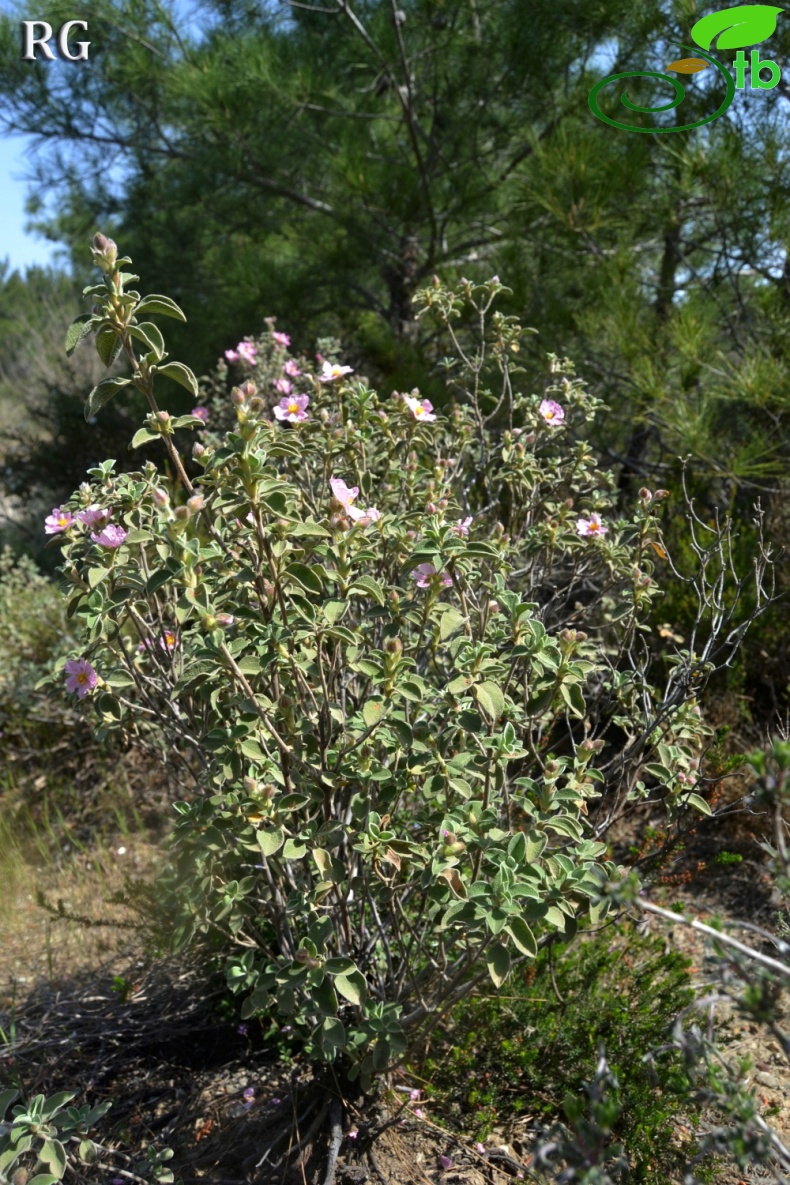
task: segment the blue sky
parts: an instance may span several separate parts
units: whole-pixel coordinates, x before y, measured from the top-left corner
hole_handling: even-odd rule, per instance
[[[0,261],[9,259],[12,269],[22,270],[33,264],[44,265],[57,262],[55,258],[56,246],[41,237],[25,233],[26,216],[23,210],[28,188],[24,179],[27,168],[26,156],[29,151],[28,139],[20,136],[1,136],[0,141]]]

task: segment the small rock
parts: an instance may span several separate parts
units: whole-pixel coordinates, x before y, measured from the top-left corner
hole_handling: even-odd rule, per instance
[[[755,1075],[756,1082],[766,1087],[776,1090],[782,1090],[782,1083],[776,1075],[763,1071],[759,1071]]]

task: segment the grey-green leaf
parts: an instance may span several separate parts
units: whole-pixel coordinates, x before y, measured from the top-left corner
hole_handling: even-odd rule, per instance
[[[493,983],[498,989],[504,983],[510,973],[511,965],[510,953],[504,945],[498,943],[490,945],[486,953],[486,964]]]
[[[156,374],[167,377],[178,383],[196,397],[199,397],[199,389],[196,377],[190,368],[179,362],[169,362],[156,368]]]
[[[177,304],[168,297],[160,294],[153,294],[143,298],[136,308],[136,313],[161,314],[184,322],[188,319]]]
[[[94,324],[98,322],[98,318],[91,314],[87,313],[76,318],[69,327],[66,334],[65,345],[67,356],[71,357],[91,331]]]
[[[85,419],[88,420],[121,389],[130,385],[131,380],[126,378],[109,378],[101,382],[91,391],[85,406]]]

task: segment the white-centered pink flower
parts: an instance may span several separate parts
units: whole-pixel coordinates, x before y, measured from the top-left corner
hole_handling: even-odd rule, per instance
[[[208,422],[210,412],[207,407],[199,406],[192,409],[191,414],[193,417],[198,418],[204,422]]]
[[[127,536],[128,532],[121,527],[112,524],[108,524],[98,533],[91,533],[91,539],[102,546],[113,549],[120,547],[124,542]]]
[[[93,504],[86,509],[77,512],[76,518],[87,526],[94,526],[99,523],[105,523],[109,518],[111,513],[109,510],[101,508],[96,504]]]
[[[281,332],[273,332],[272,337],[274,342],[279,346],[285,348],[289,347],[291,339],[288,334]]]
[[[467,536],[469,533],[469,528],[473,520],[472,516],[467,516],[464,520],[460,519],[453,525],[452,529],[454,533],[460,536]]]
[[[407,407],[416,420],[428,422],[436,420],[436,416],[433,412],[433,404],[427,399],[420,400],[411,396],[405,396],[404,401]]]
[[[286,375],[293,378],[301,375],[301,371],[296,361],[290,359],[285,362],[283,369]]]
[[[292,384],[288,379],[280,378],[274,384],[276,389],[283,395],[290,395],[293,390]]]
[[[576,524],[576,528],[579,535],[586,537],[606,535],[608,529],[603,523],[600,517],[596,512],[591,512],[589,519],[579,518]]]
[[[323,382],[331,382],[339,379],[349,374],[353,373],[353,368],[324,360],[322,366],[322,370],[318,377]]]
[[[46,534],[51,535],[65,531],[73,524],[74,520],[73,516],[67,509],[60,507],[55,507],[46,519],[44,528]]]
[[[294,423],[308,420],[308,413],[306,409],[310,402],[309,395],[286,395],[273,410],[275,417],[280,421],[286,421]]]
[[[540,404],[538,409],[545,422],[551,426],[555,427],[560,425],[565,420],[565,414],[564,410],[560,404],[553,400],[543,400]]]
[[[84,658],[67,661],[64,668],[66,676],[66,688],[71,693],[76,692],[81,700],[97,686],[97,673],[90,663]]]
[[[449,586],[453,584],[452,577],[446,572],[439,573],[433,564],[427,562],[419,565],[413,570],[412,574],[419,588],[429,588],[432,581],[438,580],[444,586]]]

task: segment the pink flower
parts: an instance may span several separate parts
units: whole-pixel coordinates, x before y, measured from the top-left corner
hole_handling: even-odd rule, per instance
[[[45,519],[45,533],[51,535],[65,531],[72,525],[74,520],[72,514],[66,509],[61,507],[53,508],[51,515]]]
[[[280,421],[286,421],[294,423],[304,421],[309,418],[306,409],[310,401],[308,395],[286,395],[274,409],[274,415]]]
[[[329,483],[334,497],[344,509],[349,510],[352,503],[359,493],[359,488],[355,487],[349,488],[342,479],[331,478]]]
[[[409,1093],[410,1101],[419,1101],[421,1094],[421,1089],[412,1089]]]
[[[160,648],[166,652],[171,652],[177,647],[177,636],[172,630],[166,629],[159,641]]]
[[[565,415],[564,409],[555,400],[543,400],[540,404],[538,409],[540,414],[549,425],[554,426],[558,426],[564,421]]]
[[[225,358],[232,363],[236,363],[240,360],[252,366],[255,363],[257,355],[257,347],[252,343],[246,340],[239,343],[235,350],[229,350],[225,351]]]
[[[279,346],[286,348],[290,346],[290,342],[291,340],[288,334],[280,332],[273,332],[272,336],[275,343]]]
[[[355,1140],[358,1136],[358,1129],[355,1125],[355,1127],[351,1128],[347,1134],[347,1138],[350,1140]]]
[[[348,374],[353,373],[353,368],[346,366],[342,366],[338,364],[333,364],[323,360],[322,370],[319,376],[320,381],[325,382],[331,382],[343,377]]]
[[[100,508],[97,504],[93,504],[84,510],[77,512],[76,517],[80,521],[87,526],[93,526],[110,518],[110,510]]]
[[[467,516],[464,520],[459,519],[456,524],[452,527],[453,532],[460,536],[467,536],[469,533],[469,527],[473,520],[472,516]]]
[[[349,488],[342,479],[330,478],[330,484],[333,496],[354,522],[363,528],[380,518],[380,513],[377,509],[372,507],[363,511],[352,504],[359,494],[359,487]]]
[[[297,363],[293,360],[290,359],[284,363],[284,373],[291,377],[297,377],[302,373]]]
[[[286,379],[282,378],[275,381],[275,388],[284,395],[290,395],[293,389],[292,384]]]
[[[607,533],[608,528],[604,526],[600,517],[597,513],[591,512],[589,520],[581,518],[577,520],[576,526],[578,534],[585,537],[604,535]]]
[[[445,586],[449,586],[453,584],[452,577],[447,573],[438,573],[433,564],[428,562],[418,565],[412,573],[419,588],[428,588],[432,578],[440,578],[441,584]]]
[[[421,1119],[424,1118],[424,1113],[421,1108],[415,1108],[413,1113],[416,1117]]]
[[[112,548],[120,547],[124,542],[127,536],[128,532],[121,527],[111,524],[107,524],[98,534],[94,533],[91,534],[91,539],[95,542],[105,547]]]
[[[486,1153],[486,1146],[482,1142],[478,1142],[475,1146],[477,1152],[482,1155]]]
[[[209,410],[205,407],[199,406],[192,409],[191,414],[194,417],[201,419],[204,423],[208,421],[209,417]]]
[[[71,693],[76,692],[81,700],[97,686],[97,673],[87,660],[81,659],[67,661],[64,668],[66,675],[66,688]]]
[[[453,1167],[453,1159],[445,1155],[440,1155],[439,1159],[442,1169],[446,1171]]]
[[[233,625],[235,619],[233,615],[222,612],[216,615],[217,624],[223,627],[229,627]]]
[[[425,399],[421,401],[411,396],[405,396],[404,402],[416,420],[429,421],[434,421],[436,416],[433,412],[433,405],[429,400]]]

